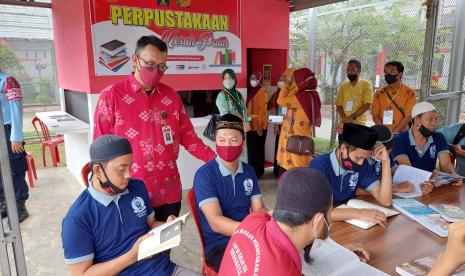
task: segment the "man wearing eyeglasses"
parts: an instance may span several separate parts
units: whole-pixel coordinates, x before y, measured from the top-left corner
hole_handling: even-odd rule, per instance
[[[130,141],[134,156],[134,161],[131,167],[131,177],[140,179],[145,183],[155,214],[155,219],[165,221],[171,215],[179,216],[182,198],[180,177],[176,163],[179,153],[180,144],[191,154],[202,161],[206,162],[215,158],[216,154],[197,137],[190,120],[184,109],[182,101],[174,89],[159,82],[168,68],[166,64],[167,56],[167,45],[154,35],[141,37],[137,42],[135,52],[132,58],[134,70],[128,77],[104,89],[101,93],[96,109],[94,120],[94,139],[105,134],[113,134],[124,137]]]

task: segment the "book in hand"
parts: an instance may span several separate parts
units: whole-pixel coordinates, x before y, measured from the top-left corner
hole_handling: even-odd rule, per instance
[[[395,186],[407,181],[413,184],[415,188],[414,192],[408,193],[393,193],[396,195],[403,198],[413,198],[422,196],[422,192],[420,186],[421,184],[430,179],[432,173],[430,172],[413,167],[405,165],[400,165],[397,169],[393,177],[393,185]]]
[[[437,187],[442,186],[442,185],[451,183],[460,179],[465,179],[465,177],[459,175],[455,175],[442,172],[439,172],[439,175],[438,175],[432,178],[435,179],[435,187]]]
[[[346,208],[369,209],[375,209],[382,212],[387,216],[385,217],[390,217],[399,214],[399,212],[394,210],[389,209],[381,206],[364,201],[356,199],[351,199],[346,204],[338,206],[337,208]],[[377,224],[374,222],[366,221],[358,219],[349,219],[351,220],[346,220],[346,222],[363,229],[368,229],[372,227]]]
[[[442,218],[440,214],[431,208],[424,204],[413,199],[393,199],[393,206],[401,212],[412,219],[419,223],[425,227],[429,230],[442,237],[448,237],[448,232],[447,228],[448,222]]]
[[[402,276],[421,276],[426,275],[431,270],[436,259],[436,257],[424,257],[419,259],[413,260],[407,263],[402,264],[396,267],[396,272]],[[453,275],[465,275],[465,265],[461,265],[456,271]]]
[[[359,275],[382,276],[388,275],[383,272],[367,264],[360,261],[358,256],[353,252],[338,244],[330,238],[323,240],[317,240],[311,250],[310,255],[312,260],[311,264],[306,263],[302,255],[301,257],[302,261],[302,274],[307,276],[316,275],[336,276],[341,275]]]
[[[463,219],[465,219],[465,210],[457,206],[448,204],[430,204],[429,207],[434,210],[438,212],[441,216],[441,217],[450,222],[457,222]]]
[[[186,220],[190,212],[180,217],[155,228],[148,232],[152,233],[152,235],[146,239],[141,242],[139,247],[138,254],[138,260],[140,260],[153,255],[164,251],[180,245],[181,239],[181,235],[182,225]]]

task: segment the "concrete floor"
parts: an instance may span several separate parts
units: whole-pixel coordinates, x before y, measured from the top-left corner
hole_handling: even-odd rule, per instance
[[[63,260],[63,252],[61,244],[61,222],[69,207],[82,190],[78,183],[65,167],[39,169],[38,174],[39,179],[34,183],[35,187],[30,190],[30,198],[26,203],[31,216],[21,224],[21,228],[28,273],[35,276],[46,275],[69,275]],[[201,266],[201,246],[197,230],[192,217],[189,217],[185,228],[182,234],[182,241],[180,246],[172,250],[171,255],[172,261],[187,268],[200,272]],[[275,204],[275,194],[277,182],[271,171],[267,171],[259,182],[262,193],[265,199],[265,205],[269,208],[273,208]],[[183,192],[181,215],[189,211],[185,200],[187,192]],[[6,227],[6,219],[4,223]]]

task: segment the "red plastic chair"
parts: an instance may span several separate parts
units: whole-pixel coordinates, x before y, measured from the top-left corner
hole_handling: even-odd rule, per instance
[[[82,167],[81,172],[81,177],[87,189],[89,186],[89,176],[91,172],[91,167],[90,169],[89,163],[87,163]]]
[[[202,274],[208,276],[215,276],[218,274],[217,273],[214,269],[214,268],[207,264],[205,256],[205,252],[203,235],[201,230],[199,214],[197,213],[195,195],[194,188],[190,189],[187,195],[187,202],[196,225],[199,235],[202,247]]]
[[[32,188],[34,187],[33,180],[35,179],[37,180],[38,178],[36,172],[35,164],[32,153],[28,152],[27,153],[26,157],[27,163],[27,170],[28,180],[30,188]]]
[[[57,163],[60,162],[59,152],[58,149],[58,145],[64,143],[64,136],[58,136],[52,139],[48,130],[48,127],[37,117],[32,118],[32,123],[34,127],[42,145],[42,157],[44,166],[46,166],[45,155],[45,147],[49,148],[51,154],[53,166],[57,168]],[[37,122],[39,124],[42,134],[41,136],[37,126]]]

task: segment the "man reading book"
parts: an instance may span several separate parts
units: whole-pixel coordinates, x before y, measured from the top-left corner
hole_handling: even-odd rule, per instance
[[[295,168],[285,172],[279,181],[276,197],[276,205],[271,217],[267,212],[255,212],[247,216],[232,235],[225,252],[219,273],[219,275],[282,275],[298,276],[302,275],[302,267],[301,252],[304,251],[304,260],[311,265],[310,252],[312,246],[318,239],[325,239],[329,236],[332,205],[332,189],[325,176],[316,170],[308,168]],[[358,243],[349,243],[346,247],[358,254],[363,262],[370,258],[369,253]]]
[[[253,167],[239,160],[244,144],[245,139],[242,119],[232,114],[224,114],[217,123],[215,134],[215,140],[218,157],[199,168],[195,176],[193,185],[204,241],[206,260],[208,264],[218,271],[225,249],[230,237],[244,218],[252,211],[257,211],[265,208]]]
[[[356,189],[362,188],[368,191],[382,206],[390,206],[392,199],[392,181],[390,160],[386,149],[382,144],[374,148],[378,138],[376,131],[370,128],[365,126],[347,123],[343,127],[342,141],[339,146],[333,152],[321,155],[312,160],[310,167],[320,171],[327,177],[333,189],[333,201],[336,203],[341,203],[346,201],[355,197]],[[383,212],[373,209],[338,208],[333,211],[332,220],[337,221],[353,219],[359,219],[374,222],[384,227],[386,226],[386,217]],[[369,156],[381,161],[382,167],[382,174],[380,180],[366,160]]]
[[[401,133],[394,138],[393,151],[393,156],[399,165],[406,165],[427,171],[432,172],[434,177],[437,173],[435,172],[437,161],[439,161],[439,171],[450,174],[456,174],[455,168],[450,159],[448,145],[444,135],[435,131],[438,125],[439,116],[435,106],[427,102],[419,102],[413,107],[412,114],[412,125],[410,129]],[[433,179],[423,185],[432,189],[434,184]],[[463,184],[462,179],[453,180],[457,184]]]
[[[62,223],[62,240],[65,260],[67,264],[71,275],[198,275],[171,262],[167,254],[159,254],[137,262],[137,256],[140,243],[149,236],[149,230],[164,223],[156,220],[154,214],[148,194],[142,181],[130,178],[130,173],[129,169],[133,161],[132,150],[128,140],[115,135],[103,135],[95,140],[90,147],[90,153],[92,173],[89,187],[83,191],[70,208]],[[173,216],[169,216],[168,221],[176,218]]]

